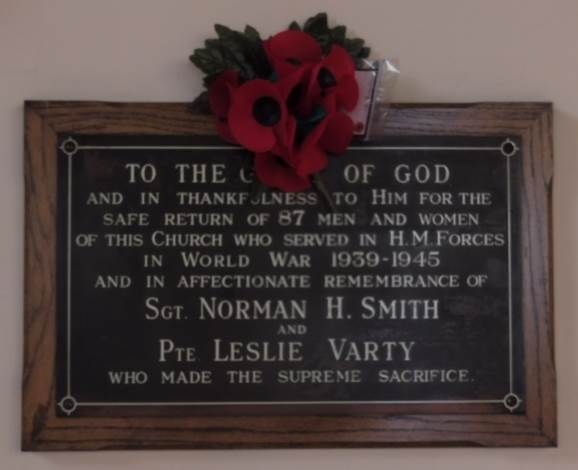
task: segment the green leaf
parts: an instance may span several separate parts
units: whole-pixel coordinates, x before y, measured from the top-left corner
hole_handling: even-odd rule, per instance
[[[329,33],[327,14],[325,13],[318,13],[318,14],[306,20],[306,21],[302,30],[313,35],[325,35]]]
[[[205,42],[205,48],[207,49],[218,48],[220,47],[220,43],[219,39],[206,39]]]
[[[255,70],[249,56],[246,36],[242,33],[231,29],[221,24],[215,24],[215,30],[219,39],[219,48],[222,54],[226,68],[230,68],[238,71],[244,80],[249,80],[254,78],[256,74]]]
[[[341,25],[334,27],[331,31],[331,39],[333,44],[343,45],[346,39],[346,27],[342,25]]]
[[[366,59],[369,57],[371,50],[369,47],[363,47],[358,55],[358,58],[361,59]]]
[[[260,45],[262,42],[259,32],[253,27],[249,25],[245,26],[244,34],[247,40],[253,45]]]
[[[290,25],[289,26],[289,30],[301,31],[301,26],[296,21],[292,21]]]
[[[236,70],[243,81],[259,78],[270,79],[272,75],[272,69],[265,52],[262,39],[259,33],[254,27],[247,25],[241,33],[221,24],[215,24],[214,29],[218,37],[205,40],[204,48],[196,48],[190,58],[191,62],[205,74],[204,82],[207,87],[216,76],[228,69]],[[347,30],[345,26],[339,24],[331,29],[328,25],[327,13],[319,13],[306,21],[302,28],[295,20],[289,25],[289,29],[306,32],[315,38],[326,55],[334,43],[343,46],[355,60],[369,57],[370,50],[361,38],[346,38]]]
[[[268,78],[271,73],[271,68],[263,47],[263,42],[257,30],[251,26],[247,25],[244,32],[244,37],[246,54],[253,67],[256,76],[263,78]]]
[[[221,40],[229,38],[233,36],[235,32],[229,28],[223,25],[219,24],[214,24],[214,29],[218,36]]]
[[[222,72],[220,72],[218,73],[207,75],[203,78],[203,84],[208,88],[216,77]]]
[[[196,97],[194,101],[190,104],[189,109],[192,113],[199,114],[211,114],[210,106],[209,105],[208,92],[204,91]]]
[[[207,75],[210,75],[222,72],[226,69],[226,65],[222,59],[215,58],[208,49],[196,49],[190,57],[191,62]]]
[[[353,38],[355,39],[346,39],[344,43],[344,46],[349,53],[355,58],[359,57],[359,55],[361,52],[364,46],[365,42],[363,39],[357,38]]]
[[[223,52],[221,49],[220,44],[216,44],[216,45],[206,49],[210,55],[213,60],[214,61],[218,63],[224,63],[225,59]]]
[[[343,25],[338,25],[332,28],[328,27],[328,19],[326,13],[320,13],[308,19],[304,24],[303,31],[309,33],[317,40],[325,54],[329,53],[333,44],[343,46],[350,54],[354,60],[367,58],[370,52],[369,48],[365,47],[365,41],[360,38],[347,38],[347,28]]]
[[[318,13],[318,14],[308,19],[303,26],[303,31],[313,36],[320,45],[324,54],[327,54],[330,50],[333,43],[332,32],[328,25],[327,13]],[[341,30],[338,26],[337,35],[341,34]]]

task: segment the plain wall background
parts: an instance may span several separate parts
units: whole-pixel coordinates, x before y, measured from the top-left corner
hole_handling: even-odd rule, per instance
[[[333,0],[269,0],[0,0],[0,203],[2,227],[0,231],[0,288],[2,307],[0,318],[0,469],[191,469],[347,469],[422,469],[578,469],[578,324],[576,317],[578,298],[577,272],[578,192],[578,1],[574,0]],[[19,449],[22,322],[23,236],[23,147],[22,104],[24,99],[61,99],[139,101],[189,101],[200,91],[200,74],[188,63],[188,54],[210,34],[215,21],[238,28],[250,22],[265,36],[279,31],[293,19],[302,20],[319,11],[328,11],[331,17],[367,40],[377,54],[399,58],[403,74],[394,92],[394,101],[435,102],[499,100],[553,101],[555,109],[555,174],[554,199],[555,295],[559,414],[559,449],[429,449],[112,452],[88,453],[21,453]]]

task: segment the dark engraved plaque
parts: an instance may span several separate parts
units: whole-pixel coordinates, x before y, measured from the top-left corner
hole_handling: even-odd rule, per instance
[[[22,446],[25,450],[395,446],[400,445],[551,446],[556,444],[556,410],[551,265],[550,200],[552,176],[551,105],[540,103],[391,105],[378,140],[354,143],[344,155],[332,158],[320,177],[323,185],[301,193],[285,193],[255,185],[252,154],[217,140],[211,119],[192,114],[186,104],[58,102],[26,102],[26,231]]]
[[[90,407],[202,406],[236,404],[425,404],[435,413],[436,405],[497,404],[504,413],[524,411],[523,359],[521,350],[519,225],[520,143],[509,136],[485,138],[420,137],[394,138],[355,146],[342,157],[334,158],[323,176],[337,207],[333,212],[315,190],[303,193],[259,192],[250,181],[250,156],[243,150],[204,138],[62,135],[59,144],[59,407],[61,414],[90,413]]]

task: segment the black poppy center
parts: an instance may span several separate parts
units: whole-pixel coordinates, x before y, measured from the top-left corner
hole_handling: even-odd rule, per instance
[[[253,106],[253,117],[261,125],[269,127],[276,125],[281,120],[281,106],[273,97],[265,96],[256,100]]]
[[[320,69],[317,79],[319,86],[324,89],[325,88],[329,88],[335,86],[337,83],[335,78],[331,71],[325,67]]]

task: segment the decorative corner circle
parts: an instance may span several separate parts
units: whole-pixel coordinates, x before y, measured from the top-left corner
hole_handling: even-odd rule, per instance
[[[519,396],[514,393],[508,393],[503,399],[503,403],[506,408],[511,412],[515,411],[521,404],[522,400]]]
[[[63,152],[69,157],[74,155],[79,149],[79,145],[76,140],[71,137],[69,137],[63,141],[60,146],[59,149]]]
[[[70,395],[66,395],[68,396],[64,396],[58,403],[58,406],[61,410],[63,412],[69,416],[75,411],[78,406],[78,403],[74,397]]]
[[[506,157],[511,157],[516,154],[519,150],[519,148],[517,144],[509,138],[508,138],[501,144],[500,149],[501,153]]]

